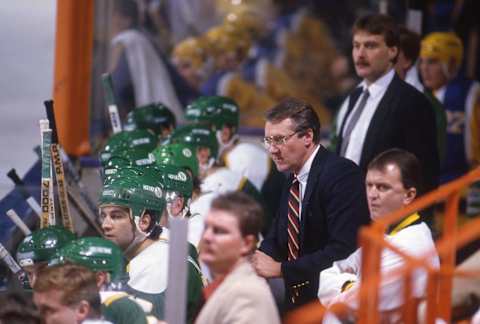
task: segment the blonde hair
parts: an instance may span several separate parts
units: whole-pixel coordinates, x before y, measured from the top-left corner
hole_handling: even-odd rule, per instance
[[[90,305],[92,312],[99,314],[101,302],[96,280],[96,274],[87,268],[79,265],[71,264],[63,264],[44,268],[39,273],[33,288],[34,292],[47,292],[53,290],[57,290],[62,292],[62,303],[68,306],[77,304],[83,300],[87,301]]]

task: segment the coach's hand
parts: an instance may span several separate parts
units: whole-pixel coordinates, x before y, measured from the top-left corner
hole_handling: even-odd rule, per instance
[[[253,266],[259,276],[266,278],[273,278],[282,276],[281,271],[281,263],[276,261],[272,258],[266,254],[262,252],[257,250],[254,255],[252,261]]]

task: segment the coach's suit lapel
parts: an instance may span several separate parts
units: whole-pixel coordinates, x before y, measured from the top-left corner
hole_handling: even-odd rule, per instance
[[[340,154],[340,150],[343,140],[343,133],[346,122],[354,107],[363,90],[363,88],[361,87],[357,87],[351,94],[349,97],[348,109],[341,123],[341,126],[338,137],[338,142],[336,146],[337,155],[338,154]]]
[[[377,143],[382,140],[381,137],[382,129],[388,121],[388,116],[394,108],[394,104],[395,99],[398,94],[396,90],[399,82],[402,82],[396,74],[395,74],[386,91],[379,103],[368,128],[365,139],[360,162],[360,166],[364,168],[365,161],[370,161],[372,157],[372,151],[375,147],[370,144],[373,143]]]
[[[304,196],[302,202],[301,222],[300,239],[300,250],[302,250],[304,239],[304,228],[306,220],[307,215],[306,211],[307,211],[311,202],[311,197],[314,190],[318,184],[318,175],[322,172],[323,166],[323,161],[326,156],[326,149],[320,146],[318,151],[312,163],[311,168],[308,175],[307,184]]]

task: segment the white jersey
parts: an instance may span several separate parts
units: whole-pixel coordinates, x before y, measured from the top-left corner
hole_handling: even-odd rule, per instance
[[[358,308],[356,297],[356,284],[350,289],[342,293],[342,286],[348,281],[352,281],[358,283],[361,277],[361,249],[359,249],[346,259],[340,261],[334,262],[332,267],[324,270],[320,273],[320,277],[318,295],[320,302],[325,306],[340,302],[346,303],[354,309]],[[381,256],[381,264],[382,280],[379,301],[379,310],[389,310],[400,306],[403,302],[403,292],[402,294],[403,281],[397,276],[387,275],[404,266],[403,258],[390,250],[384,249]],[[435,246],[428,226],[424,222],[416,225],[412,225],[391,236],[387,236],[387,240],[402,251],[412,256],[421,257],[435,250]],[[413,272],[412,294],[416,297],[421,297],[424,295],[427,281],[427,275],[425,271],[419,269]],[[430,260],[431,265],[435,268],[439,268],[439,259],[436,253]]]
[[[261,146],[251,143],[245,143],[243,142],[236,145],[231,150],[227,152],[224,158],[226,166],[231,170],[244,176],[260,191],[270,172],[272,166],[272,162],[267,152]]]
[[[204,222],[211,205],[211,201],[219,195],[228,192],[241,190],[247,178],[226,168],[223,167],[218,169],[213,173],[208,175],[202,182],[201,189],[202,194],[190,204],[190,211],[191,215],[189,220],[188,241],[197,248],[204,228]]]
[[[228,192],[237,191],[241,191],[245,183],[248,179],[241,174],[224,167],[217,169],[212,173],[207,176],[203,181],[201,185],[201,189],[202,193],[210,193],[223,194]]]
[[[127,268],[130,278],[128,284],[129,286],[138,291],[150,294],[158,294],[164,292],[167,287],[168,273],[168,259],[169,247],[168,240],[164,236],[164,232],[162,232],[161,237],[132,259],[129,263]],[[165,227],[163,230],[166,231]]]

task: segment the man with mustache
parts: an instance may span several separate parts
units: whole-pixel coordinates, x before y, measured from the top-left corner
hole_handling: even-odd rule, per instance
[[[436,143],[436,129],[434,111],[426,97],[414,88],[399,78],[394,69],[394,65],[397,59],[399,50],[399,35],[398,26],[391,17],[379,14],[373,14],[358,18],[353,27],[353,44],[352,55],[357,75],[364,79],[348,98],[344,109],[338,114],[338,144],[336,148],[338,154],[355,162],[366,172],[368,163],[378,154],[388,149],[397,147],[415,154],[421,162],[424,172],[427,190],[431,190],[436,186],[439,169],[438,147]]]

